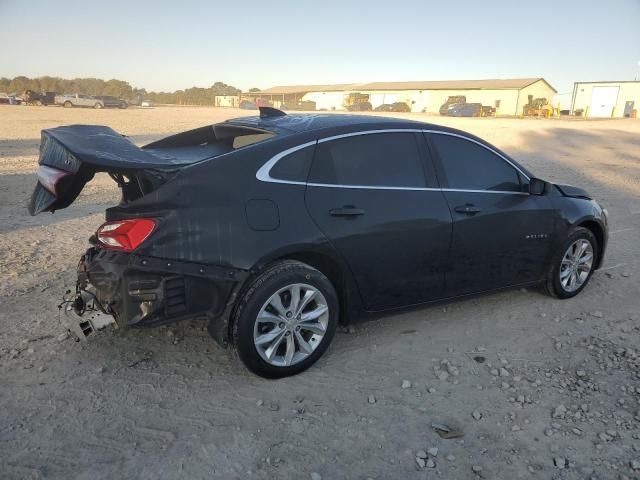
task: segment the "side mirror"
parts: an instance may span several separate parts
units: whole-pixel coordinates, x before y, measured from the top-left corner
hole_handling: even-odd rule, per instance
[[[546,191],[546,187],[547,183],[543,180],[536,178],[531,178],[529,182],[529,191],[530,195],[544,195]]]

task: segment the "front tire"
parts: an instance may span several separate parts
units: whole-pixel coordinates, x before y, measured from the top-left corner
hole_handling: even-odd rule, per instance
[[[273,264],[252,280],[242,295],[233,315],[233,341],[241,360],[249,370],[260,376],[268,378],[281,378],[302,372],[315,363],[327,349],[335,333],[339,314],[339,301],[334,287],[326,276],[314,268],[298,261],[287,260]]]
[[[95,102],[94,108],[97,109],[102,109],[103,107],[103,105],[101,103],[97,102],[96,104]]]
[[[546,286],[547,290],[552,296],[562,299],[572,298],[584,289],[593,275],[598,253],[598,246],[596,237],[590,230],[578,226],[571,234],[554,255]]]

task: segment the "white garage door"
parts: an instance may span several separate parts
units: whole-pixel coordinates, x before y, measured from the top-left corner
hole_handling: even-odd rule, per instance
[[[598,87],[593,87],[592,92],[592,99],[589,114],[589,116],[596,117],[611,117],[613,109],[617,101],[619,87],[609,86],[602,86]]]

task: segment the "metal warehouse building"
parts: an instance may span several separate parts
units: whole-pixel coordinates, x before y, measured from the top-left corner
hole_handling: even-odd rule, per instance
[[[597,82],[575,82],[573,91],[571,109],[573,114],[582,112],[582,115],[590,117],[635,117],[637,111],[640,107],[640,81],[601,81]]]
[[[243,98],[255,101],[269,101],[276,107],[285,106],[290,107],[303,102],[314,102],[317,110],[345,110],[356,102],[368,101],[374,109],[379,105],[399,102],[406,103],[412,112],[424,112],[437,113],[450,96],[465,96],[468,103],[480,103],[485,106],[496,107],[498,115],[520,115],[523,111],[523,107],[534,99],[544,98],[551,103],[556,90],[542,78],[521,78],[515,79],[432,81],[392,82],[378,82],[357,84],[277,86],[256,92],[242,94]]]

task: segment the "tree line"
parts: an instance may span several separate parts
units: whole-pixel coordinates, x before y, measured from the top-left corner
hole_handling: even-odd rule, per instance
[[[221,95],[239,95],[241,90],[233,86],[220,82],[216,82],[209,88],[192,87],[188,89],[171,92],[154,92],[141,88],[134,88],[128,82],[116,79],[106,80],[95,78],[85,78],[65,79],[57,77],[46,76],[35,78],[29,78],[25,76],[19,76],[12,79],[0,77],[0,92],[12,94],[20,94],[27,90],[33,90],[37,92],[53,91],[59,93],[75,93],[100,96],[107,95],[125,99],[134,103],[138,103],[143,99],[147,99],[159,104],[198,105],[214,105],[214,97]]]

